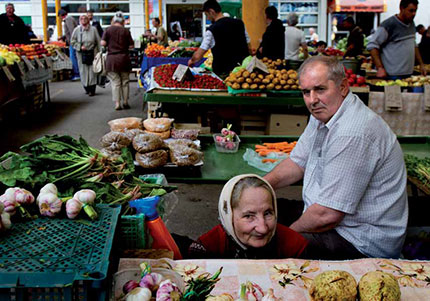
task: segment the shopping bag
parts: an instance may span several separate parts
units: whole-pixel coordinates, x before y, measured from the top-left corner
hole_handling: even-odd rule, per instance
[[[101,52],[97,53],[95,57],[92,66],[93,64],[93,72],[97,74],[105,75],[106,67],[106,54],[105,54]]]

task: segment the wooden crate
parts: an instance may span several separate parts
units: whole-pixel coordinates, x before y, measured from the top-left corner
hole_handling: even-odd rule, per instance
[[[246,115],[241,115],[240,118],[240,123],[241,127],[240,131],[240,135],[264,135],[266,131],[267,123],[267,118],[265,114],[250,114]]]
[[[290,135],[297,136],[301,135],[305,128],[307,124],[308,116],[303,115],[281,114],[271,114],[267,129],[267,135]]]

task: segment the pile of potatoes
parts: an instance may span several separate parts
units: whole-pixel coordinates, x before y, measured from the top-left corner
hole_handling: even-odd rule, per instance
[[[269,69],[269,75],[259,71],[250,72],[243,68],[234,73],[232,73],[226,78],[225,83],[228,86],[236,90],[242,89],[245,90],[297,90],[299,89],[298,73],[294,70],[287,70],[285,69],[281,70]]]
[[[270,69],[275,69],[279,66],[286,66],[287,61],[285,59],[283,60],[279,59],[275,60],[270,59],[266,57],[265,57],[260,60]]]

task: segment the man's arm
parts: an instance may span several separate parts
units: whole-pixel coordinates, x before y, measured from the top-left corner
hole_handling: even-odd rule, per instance
[[[423,61],[418,47],[415,47],[415,57],[417,62],[419,63],[421,72],[422,75],[425,76],[427,75],[425,66]]]
[[[302,47],[304,55],[304,59],[307,59],[308,57],[308,48],[306,43],[302,43]]]
[[[327,231],[336,227],[343,219],[345,215],[343,212],[323,206],[317,204],[313,204],[305,211],[301,217],[289,227],[297,232],[322,232]]]
[[[370,51],[371,56],[375,65],[377,69],[377,73],[376,76],[379,77],[386,77],[387,75],[386,71],[383,65],[380,54],[381,45],[383,45],[387,42],[388,38],[388,34],[386,30],[382,27],[379,27],[376,31],[371,37],[367,46],[367,50]]]
[[[192,57],[188,62],[188,66],[192,67],[194,64],[202,59],[204,55],[204,54],[208,51],[201,48],[198,48],[194,53]]]
[[[370,49],[370,53],[373,61],[376,67],[377,71],[377,72],[376,76],[381,78],[387,76],[387,74],[384,67],[380,56],[380,52],[379,49],[375,48],[371,50]]]
[[[188,66],[192,67],[193,65],[203,58],[204,54],[215,45],[215,41],[212,33],[208,30],[204,33],[204,37],[202,42],[199,48],[194,53],[192,57],[188,62]]]
[[[269,173],[264,176],[264,177],[271,185],[274,189],[281,188],[292,184],[302,179],[304,174],[304,169],[298,165],[289,158],[284,160]]]

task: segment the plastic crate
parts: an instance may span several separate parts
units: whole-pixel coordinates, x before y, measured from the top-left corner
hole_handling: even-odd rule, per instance
[[[147,236],[145,230],[145,214],[139,214],[137,215],[129,215],[121,216],[120,223],[120,233],[121,247],[124,249],[145,249],[147,246]]]
[[[95,206],[100,216],[96,221],[82,220],[72,220],[65,218],[51,218],[40,217],[34,220],[14,223],[12,229],[0,238],[0,300],[104,300],[106,296],[106,290],[103,281],[106,277],[108,272],[109,258],[116,226],[121,207],[101,204]]]

